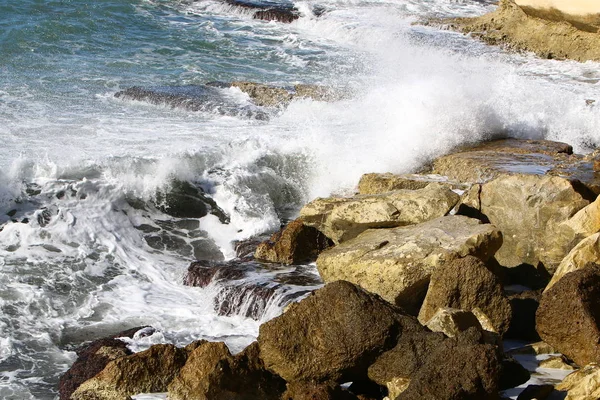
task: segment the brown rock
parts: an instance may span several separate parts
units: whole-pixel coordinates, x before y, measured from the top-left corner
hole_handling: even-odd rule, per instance
[[[67,372],[61,376],[59,383],[59,388],[60,400],[69,400],[74,391],[84,382],[93,377],[104,369],[109,362],[115,359],[132,354],[125,342],[116,339],[120,337],[127,337],[131,338],[137,332],[146,327],[137,327],[116,334],[107,338],[98,339],[87,345],[83,346],[76,351],[78,358]]]
[[[167,386],[175,377],[186,361],[187,353],[184,349],[179,349],[172,345],[154,345],[148,350],[111,361],[99,374],[81,384],[77,390],[71,395],[71,400],[127,400],[130,396],[141,393],[163,392],[167,390]]]
[[[440,267],[432,274],[426,297],[419,313],[419,321],[426,324],[441,306],[471,311],[475,309],[481,310],[489,319],[495,331],[501,335],[506,332],[509,326],[512,314],[510,304],[503,292],[502,284],[494,274],[488,270],[481,260],[470,255],[464,258],[455,260]]]
[[[347,391],[342,389],[339,384],[331,383],[298,382],[297,382],[287,384],[287,391],[282,395],[281,400],[357,400],[357,397]]]
[[[377,296],[367,292],[349,282],[337,281],[326,285],[298,303],[291,304],[284,314],[260,326],[258,341],[260,345],[261,355],[267,368],[278,374],[287,381],[344,382],[366,380],[367,368],[378,355],[394,345],[397,336],[404,327],[419,325],[413,318],[405,316]]]
[[[238,355],[234,357],[223,343],[206,342],[191,352],[186,364],[178,375],[168,387],[169,399],[176,400],[225,400],[234,399],[257,400],[278,400],[285,389],[285,382],[280,378],[265,370],[262,361],[259,357],[259,350],[256,342],[251,345]]]
[[[296,219],[290,223],[282,230],[272,235],[270,240],[260,243],[257,248],[254,257],[257,259],[271,262],[287,264],[293,264],[304,261],[314,261],[320,252],[330,246],[330,242],[327,237],[314,228],[309,226],[304,225],[301,219]]]
[[[600,361],[600,265],[590,264],[584,268],[567,274],[550,289],[543,294],[536,316],[536,324],[537,330],[543,340],[580,365],[584,365]]]
[[[361,176],[358,186],[359,194],[367,195],[376,194],[381,194],[397,190],[416,190],[423,189],[431,183],[437,183],[452,189],[459,189],[464,190],[468,189],[468,185],[449,181],[444,176],[438,175],[401,174],[384,173],[368,173]]]

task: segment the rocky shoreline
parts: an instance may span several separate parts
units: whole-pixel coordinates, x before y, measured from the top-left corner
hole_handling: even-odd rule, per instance
[[[501,399],[505,390],[524,384],[534,375],[512,358],[521,353],[538,354],[559,353],[540,367],[574,371],[563,381],[525,387],[517,399],[596,399],[600,397],[600,268],[598,264],[600,225],[600,185],[596,177],[597,155],[577,156],[567,144],[547,141],[504,139],[464,148],[434,160],[422,174],[367,174],[361,178],[356,196],[315,199],[301,210],[300,217],[256,247],[257,243],[240,244],[239,258],[229,261],[197,261],[191,265],[184,284],[204,286],[216,280],[238,282],[249,273],[251,261],[275,268],[314,260],[325,285],[299,272],[277,278],[275,286],[246,289],[234,285],[228,301],[237,290],[254,297],[257,310],[283,285],[306,286],[306,291],[289,292],[285,313],[261,325],[257,341],[235,356],[221,343],[198,341],[181,348],[170,345],[156,345],[134,355],[117,337],[147,334],[149,328],[135,329],[90,343],[78,351],[79,358],[60,381],[60,400],[125,400],[138,393],[167,393],[168,399],[401,399]],[[537,343],[505,352],[503,339]]]

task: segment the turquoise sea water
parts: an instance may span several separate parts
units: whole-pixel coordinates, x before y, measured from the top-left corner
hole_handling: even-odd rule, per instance
[[[256,338],[259,324],[281,312],[280,304],[273,302],[257,321],[239,315],[217,316],[212,305],[221,288],[187,288],[180,284],[194,253],[189,246],[200,237],[199,253],[227,259],[234,256],[231,242],[275,230],[305,202],[317,196],[352,192],[362,172],[408,172],[457,145],[505,135],[568,141],[581,153],[593,149],[600,139],[600,116],[597,107],[586,105],[586,100],[598,98],[599,64],[540,60],[530,55],[513,55],[449,31],[412,24],[427,16],[480,15],[494,8],[492,2],[471,0],[309,1],[294,3],[302,16],[291,24],[253,20],[250,11],[214,0],[184,1],[99,0],[85,1],[0,0],[0,309],[0,399],[54,399],[58,378],[74,360],[74,347],[87,340],[136,325],[152,324],[158,332],[135,346],[136,350],[157,342],[187,343],[195,339],[224,340],[236,351]],[[217,101],[242,111],[223,114],[214,108],[196,112],[113,97],[117,92],[132,86],[172,88],[237,79],[284,86],[308,83],[335,87],[346,94],[346,99],[331,103],[297,99],[285,109],[265,109],[269,120],[250,119],[243,110],[253,105],[238,89],[218,89]],[[200,228],[192,232],[172,228],[178,221],[154,207],[136,209],[131,199],[152,204],[158,191],[168,190],[176,179],[203,189],[231,218],[227,225],[211,214],[196,221]],[[151,246],[140,226],[146,224],[181,238],[182,248]]]

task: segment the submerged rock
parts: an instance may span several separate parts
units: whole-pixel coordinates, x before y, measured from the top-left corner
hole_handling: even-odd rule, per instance
[[[314,261],[320,252],[329,247],[331,243],[326,236],[321,233],[315,228],[305,225],[301,219],[296,219],[287,225],[286,227],[272,235],[269,240],[259,244],[254,255],[255,259],[278,263],[289,264],[293,264],[304,261]]]
[[[567,274],[550,289],[543,294],[536,315],[536,326],[541,338],[561,353],[565,355],[580,365],[584,365],[594,362],[600,362],[600,265],[590,264],[584,268]]]
[[[271,320],[260,327],[258,340],[265,366],[279,375],[289,382],[300,381],[333,382],[366,381],[367,368],[377,356],[394,345],[395,339],[405,326],[418,326],[418,322],[412,318],[404,315],[377,296],[367,292],[349,282],[337,281],[315,291],[301,302],[292,304],[283,315]]]
[[[486,261],[491,258],[502,243],[502,235],[493,225],[483,224],[477,220],[462,216],[447,216],[420,224],[390,229],[375,229],[367,231],[355,238],[323,252],[317,260],[317,267],[324,281],[347,280],[383,297],[387,301],[399,305],[416,314],[419,309],[432,273],[442,266],[455,259],[471,255]]]
[[[439,266],[432,274],[426,297],[419,313],[419,321],[425,325],[433,317],[440,307],[447,307],[469,311],[477,309],[485,315],[492,325],[494,332],[502,335],[508,330],[512,315],[511,307],[509,301],[504,294],[502,285],[498,278],[492,273],[480,259],[472,256],[467,256]]]
[[[554,59],[571,59],[579,61],[600,60],[600,35],[598,31],[600,19],[596,16],[576,16],[563,13],[554,9],[543,9],[524,6],[520,7],[512,0],[501,0],[498,9],[481,17],[471,18],[457,18],[444,21],[453,28],[478,38],[489,44],[498,45],[506,45],[518,51],[531,51],[543,58]]]
[[[348,198],[337,197],[325,198],[318,198],[303,207],[300,212],[301,217],[305,224],[316,228],[337,244],[352,239],[368,229],[375,228],[386,228],[416,224],[434,219],[446,215],[459,200],[459,196],[446,187],[433,183],[422,189],[414,190],[399,190],[378,195],[360,195]]]
[[[286,23],[290,23],[299,18],[300,16],[298,9],[291,5],[284,4],[267,1],[233,0],[223,0],[227,3],[231,5],[248,9],[256,10],[253,15],[254,20],[255,19],[270,21],[276,21]]]

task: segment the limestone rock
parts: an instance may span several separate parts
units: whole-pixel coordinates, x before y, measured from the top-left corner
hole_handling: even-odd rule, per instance
[[[102,371],[109,362],[115,359],[132,354],[125,342],[116,339],[120,337],[133,337],[134,334],[146,327],[137,327],[121,332],[109,337],[96,340],[87,345],[83,346],[76,351],[78,357],[69,370],[62,375],[59,382],[59,390],[60,400],[69,400],[73,392],[84,382]]]
[[[434,351],[424,364],[411,378],[409,386],[398,396],[396,400],[414,400],[465,399],[479,400],[484,399],[498,399],[499,381],[501,367],[495,345],[465,343],[460,340],[447,339]]]
[[[512,0],[501,0],[498,9],[492,12],[476,18],[458,18],[445,21],[454,28],[465,33],[469,33],[489,44],[498,45],[505,45],[518,51],[531,51],[543,58],[554,59],[572,59],[577,61],[600,60],[600,39],[597,34],[598,28],[593,17],[588,18],[565,14],[555,9],[526,7],[520,7]],[[562,2],[566,4],[571,2]]]
[[[503,292],[502,284],[494,274],[488,270],[481,260],[472,256],[464,257],[440,266],[432,275],[426,297],[419,313],[419,321],[424,324],[431,319],[440,307],[450,307],[469,311],[477,309],[481,310],[489,319],[494,331],[503,336],[509,326],[512,314],[510,304]]]
[[[417,310],[424,295],[431,275],[437,268],[457,258],[473,255],[485,261],[489,259],[502,244],[502,236],[494,226],[463,216],[447,216],[417,225],[388,229],[369,230],[355,238],[323,252],[316,261],[321,277],[327,282],[338,280],[347,280],[381,296],[389,302]]]
[[[572,370],[577,369],[563,356],[553,356],[543,360],[539,364],[539,368],[553,369]]]
[[[250,97],[256,105],[270,107],[279,107],[287,105],[291,100],[293,96],[289,91],[281,87],[277,87],[251,82],[239,81],[231,82],[231,86],[239,89]]]
[[[589,263],[598,262],[600,259],[600,233],[597,233],[584,239],[575,246],[561,262],[558,267],[552,278],[546,287],[546,291],[553,287],[560,279],[569,273],[585,267]]]
[[[417,190],[422,189],[432,183],[438,183],[451,189],[457,189],[464,190],[468,189],[468,185],[449,181],[444,177],[440,175],[399,174],[385,173],[369,173],[363,175],[360,179],[358,186],[359,194],[366,195],[381,194],[397,190]]]
[[[568,400],[596,400],[600,398],[600,365],[593,363],[582,368],[568,375],[562,382],[555,386],[555,389],[559,391],[567,391],[567,396],[563,399]]]
[[[205,342],[192,351],[185,365],[177,376],[168,387],[169,399],[176,400],[221,400],[236,399],[257,400],[278,400],[285,389],[285,383],[282,379],[266,370],[259,356],[259,349],[256,342],[251,345],[238,355],[234,357],[223,343]]]
[[[387,398],[391,400],[395,399],[403,392],[407,389],[410,383],[410,379],[406,378],[395,378],[386,384],[388,391],[388,396]]]
[[[261,351],[261,356],[267,368],[273,371],[289,382],[297,381],[338,382],[359,381],[366,380],[367,368],[378,355],[394,345],[396,337],[405,326],[417,326],[418,322],[411,317],[405,316],[377,296],[367,292],[349,282],[337,281],[326,285],[298,303],[292,303],[284,314],[267,322],[260,327],[258,340]]]
[[[179,349],[172,345],[166,345],[158,344],[145,351],[111,361],[99,374],[81,384],[71,397],[72,400],[127,400],[129,396],[141,393],[163,392],[167,390],[167,386],[175,377],[186,361],[187,355],[185,349]]]
[[[590,263],[588,266],[568,274],[561,279],[549,290],[543,294],[536,316],[536,328],[542,339],[579,365],[585,365],[592,362],[600,362],[600,266]]]
[[[256,259],[285,264],[292,264],[303,261],[314,260],[321,251],[329,247],[330,243],[328,239],[316,229],[312,227],[304,225],[301,219],[296,219],[287,225],[285,228],[271,236],[270,240],[260,243],[257,248],[254,256]]]
[[[416,224],[446,215],[459,200],[459,196],[455,193],[439,184],[431,184],[425,188],[417,190],[400,190],[378,195],[360,195],[349,198],[319,198],[304,206],[300,213],[305,224],[316,228],[337,244],[355,237],[366,230],[372,228],[386,228]]]
[[[448,307],[440,307],[430,319],[425,324],[431,331],[444,333],[447,337],[454,337],[459,333],[471,327],[474,327],[478,329],[483,329],[480,324],[476,316],[472,312]]]

